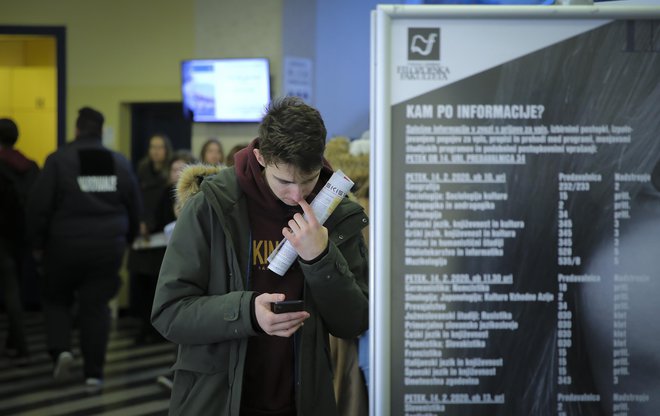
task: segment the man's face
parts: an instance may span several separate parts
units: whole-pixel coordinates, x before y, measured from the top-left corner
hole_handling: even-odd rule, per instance
[[[313,190],[319,178],[320,173],[320,169],[309,173],[302,173],[292,165],[283,163],[277,164],[266,164],[258,149],[254,149],[254,153],[258,161],[264,168],[264,175],[267,183],[270,189],[277,198],[287,205],[292,206],[297,206],[298,202],[306,198]]]

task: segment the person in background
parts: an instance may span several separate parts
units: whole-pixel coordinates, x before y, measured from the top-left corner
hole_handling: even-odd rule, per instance
[[[169,168],[169,175],[168,186],[162,194],[154,214],[156,229],[163,232],[167,226],[176,220],[175,208],[176,198],[176,190],[179,179],[183,170],[188,166],[196,162],[191,152],[187,150],[178,150],[174,152]],[[153,301],[153,291],[148,302],[144,302],[146,309],[146,323],[150,326],[150,312]],[[155,289],[156,280],[153,281],[153,289]]]
[[[29,159],[14,147],[19,137],[19,131],[15,122],[7,117],[0,120],[0,162],[12,171],[19,186],[18,190],[21,197],[26,200],[30,189],[39,174],[40,169],[35,161]]]
[[[140,329],[135,343],[142,344],[148,344],[164,340],[151,324],[151,307],[153,303],[158,275],[165,251],[165,245],[160,245],[156,247],[140,249],[138,254],[146,258],[154,265],[154,273],[142,273],[138,275],[140,293],[138,302],[135,307],[140,324]],[[186,165],[196,160],[188,150],[175,150],[170,159],[170,164],[167,168],[169,175],[166,188],[164,188],[154,208],[154,212],[150,215],[154,220],[153,233],[162,233],[167,225],[175,220],[174,207],[175,188],[181,172]]]
[[[26,251],[25,226],[25,207],[29,191],[39,172],[39,167],[35,162],[27,158],[19,151],[13,148],[19,137],[18,128],[14,121],[4,117],[0,122],[0,290],[4,295],[4,305],[9,319],[8,332],[5,348],[5,352],[16,360],[17,364],[25,364],[29,359],[29,348],[26,340],[19,282],[22,274],[20,266]]]
[[[371,360],[370,357],[370,337],[369,330],[368,330],[360,336],[358,342],[358,361],[367,392],[368,392]],[[370,185],[368,180],[363,183],[363,185],[355,191],[355,197],[360,205],[364,208],[366,212],[369,212],[369,189]],[[363,234],[367,247],[369,247],[369,227],[365,227],[363,230]]]
[[[133,240],[138,231],[140,202],[138,186],[129,162],[120,154],[104,147],[101,140],[104,116],[95,109],[84,107],[78,111],[75,139],[48,156],[43,169],[31,191],[27,206],[28,234],[37,260],[43,263],[43,305],[48,349],[54,363],[53,377],[59,382],[71,379],[73,359],[71,338],[74,321],[73,310],[77,311],[76,321],[80,329],[80,347],[83,359],[83,372],[88,392],[98,392],[102,388],[106,353],[110,327],[110,309],[108,303],[117,294],[120,284],[119,271],[127,244]]]
[[[226,166],[234,166],[234,157],[237,152],[247,147],[247,144],[238,144],[233,147],[230,150],[227,156],[226,161]]]
[[[335,397],[337,402],[339,414],[343,416],[365,416],[369,414],[367,381],[368,377],[367,355],[368,349],[368,330],[358,338],[345,339],[329,336],[330,354],[333,366]],[[349,196],[361,205],[368,213],[369,159],[369,154],[354,154],[351,150],[355,141],[350,141],[347,137],[339,136],[333,138],[326,143],[325,157],[335,169],[340,170],[354,181],[354,185]],[[363,237],[368,248],[368,226],[362,229]],[[363,352],[363,343],[367,347]]]
[[[178,345],[174,382],[170,403],[170,414],[213,415],[337,415],[328,349],[328,334],[348,338],[355,338],[367,329],[369,318],[367,250],[360,231],[369,221],[358,203],[344,198],[324,224],[320,224],[309,204],[334,173],[323,158],[326,130],[319,112],[294,96],[272,101],[259,127],[259,137],[236,155],[234,169],[223,169],[202,181],[200,191],[185,202],[166,252],[158,282],[152,313],[152,323],[164,337]],[[287,238],[300,257],[282,277],[269,270],[267,258],[282,237]],[[278,314],[271,311],[272,303],[285,300],[303,300],[305,310]]]
[[[130,301],[132,314],[139,319],[139,327],[134,340],[137,345],[154,342],[161,339],[153,329],[148,321],[150,306],[144,301],[153,297],[153,291],[164,253],[164,246],[156,247],[149,247],[150,235],[159,230],[156,224],[155,214],[159,209],[162,195],[169,187],[169,168],[173,152],[171,142],[168,136],[161,133],[151,135],[148,144],[148,151],[146,156],[139,161],[137,168],[137,174],[142,202],[142,208],[140,226],[140,243],[144,242],[146,247],[140,249],[132,248],[129,252],[127,263],[127,268],[130,274]]]
[[[223,147],[219,140],[215,139],[208,139],[203,145],[200,154],[200,160],[203,164],[216,165],[224,165],[225,159]]]
[[[155,227],[153,214],[162,194],[163,190],[168,187],[169,173],[169,167],[171,160],[173,151],[171,141],[167,135],[159,133],[151,136],[149,140],[148,151],[147,155],[138,163],[137,170],[137,175],[140,186],[143,204],[143,213],[141,217],[140,231],[142,236],[147,237]]]

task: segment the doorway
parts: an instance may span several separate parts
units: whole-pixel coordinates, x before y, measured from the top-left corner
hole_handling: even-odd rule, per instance
[[[51,26],[12,26],[0,25],[0,117],[10,117],[17,123],[19,130],[19,138],[15,148],[42,166],[46,157],[66,142],[66,28]],[[41,306],[39,291],[37,269],[30,255],[24,255],[21,261],[20,293],[23,307],[29,310],[38,310]]]
[[[66,142],[66,55],[65,51],[66,39],[66,27],[26,26],[0,26],[0,92],[0,112],[3,117],[10,117],[18,123],[20,134],[16,148],[41,165],[47,155]]]

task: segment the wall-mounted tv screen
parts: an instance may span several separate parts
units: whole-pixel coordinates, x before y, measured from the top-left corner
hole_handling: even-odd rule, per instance
[[[269,61],[265,58],[242,58],[240,59],[203,59],[183,61],[181,67],[181,86],[183,105],[185,116],[194,122],[259,122],[270,99],[270,84]]]

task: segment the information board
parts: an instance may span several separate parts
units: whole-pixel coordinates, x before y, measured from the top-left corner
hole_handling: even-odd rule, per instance
[[[371,415],[652,415],[660,409],[660,122],[660,8],[607,6],[379,6],[372,18],[372,209],[371,250],[372,324]]]

